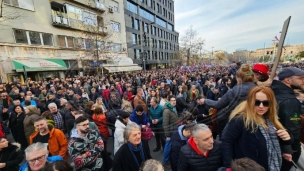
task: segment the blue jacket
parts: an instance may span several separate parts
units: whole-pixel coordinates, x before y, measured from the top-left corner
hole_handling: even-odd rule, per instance
[[[137,123],[140,127],[142,127],[142,124],[144,125],[147,125],[149,123],[150,124],[149,120],[146,113],[145,112],[143,112],[142,117],[143,117],[143,123],[142,124],[140,123],[139,116],[136,113],[135,108],[130,116],[130,119],[131,121]]]
[[[163,116],[163,109],[161,105],[157,104],[157,107],[155,109],[151,106],[149,109],[150,118],[151,122],[153,119],[158,119],[158,123],[157,124],[153,124],[151,125],[155,128],[162,128]]]
[[[180,125],[182,126],[179,126],[177,131],[172,135],[172,142],[170,154],[170,159],[171,167],[172,171],[177,171],[178,160],[179,154],[181,147],[187,144],[187,142],[188,138],[184,137],[182,134],[183,129],[185,125]]]
[[[227,125],[224,130],[222,134],[222,145],[226,148],[222,148],[223,158],[225,168],[226,167],[230,167],[231,160],[236,159],[247,157],[255,161],[262,166],[268,171],[268,158],[266,140],[258,128],[253,134],[251,128],[250,130],[246,129],[243,120],[240,116],[235,116]],[[288,141],[283,141],[279,138],[280,145],[290,145],[293,141],[293,137]]]
[[[47,158],[47,162],[51,162],[50,163],[57,161],[63,160],[64,159],[60,156],[52,156]],[[28,162],[24,163],[20,168],[19,171],[28,171],[29,170],[28,167]]]
[[[37,105],[35,100],[30,100],[32,106],[38,107],[37,106]],[[23,103],[22,101],[20,105],[23,107],[24,107],[24,100]]]

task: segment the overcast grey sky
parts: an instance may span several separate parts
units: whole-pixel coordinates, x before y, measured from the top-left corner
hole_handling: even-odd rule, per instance
[[[237,49],[242,49],[253,50],[264,47],[264,43],[266,43],[266,47],[269,47],[274,39],[274,35],[280,37],[280,33],[284,22],[291,15],[291,20],[285,43],[294,44],[300,44],[304,43],[304,0],[175,0],[175,30],[180,33],[180,39],[184,34],[186,29],[191,25],[199,33],[200,37],[204,38],[206,42],[204,49],[211,51],[212,46],[216,50],[224,50],[229,52],[233,52]]]

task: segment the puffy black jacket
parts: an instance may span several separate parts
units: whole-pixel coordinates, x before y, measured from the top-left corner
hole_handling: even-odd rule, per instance
[[[293,89],[287,86],[283,83],[279,81],[274,80],[271,87],[273,89],[277,102],[279,106],[278,114],[279,120],[282,124],[288,131],[288,132],[292,134],[294,138],[294,141],[292,145],[292,150],[295,151],[300,151],[301,147],[300,141],[301,129],[301,116],[300,118],[301,110],[301,104],[295,95]],[[283,149],[281,150],[287,152],[292,152],[290,148],[288,151],[285,151],[288,149]]]
[[[187,142],[188,138],[183,137],[183,139],[181,139],[182,134],[184,126],[185,125],[181,125],[178,129],[172,136],[172,142],[170,154],[170,159],[171,167],[172,171],[177,171],[178,160],[179,154],[181,147],[187,144]]]
[[[207,158],[198,154],[192,148],[189,144],[186,145],[181,148],[179,156],[178,165],[178,171],[215,171],[221,167],[223,166],[222,149],[221,142],[217,141],[214,141],[214,145],[212,150],[209,153]]]

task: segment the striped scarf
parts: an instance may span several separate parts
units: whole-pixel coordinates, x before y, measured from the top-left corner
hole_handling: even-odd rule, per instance
[[[259,125],[259,129],[264,137],[266,141],[268,158],[268,170],[273,171],[280,171],[280,170],[282,163],[282,158],[280,146],[278,138],[275,131],[273,123],[266,119],[266,122],[268,126],[268,131],[264,129],[261,125]]]

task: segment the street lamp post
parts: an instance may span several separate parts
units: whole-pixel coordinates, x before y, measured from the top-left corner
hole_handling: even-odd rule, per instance
[[[146,74],[146,66],[147,56],[147,52],[145,51],[141,53],[141,57],[144,71]]]
[[[213,48],[215,47],[212,47],[212,52],[210,60],[210,65],[212,63],[213,53]]]

